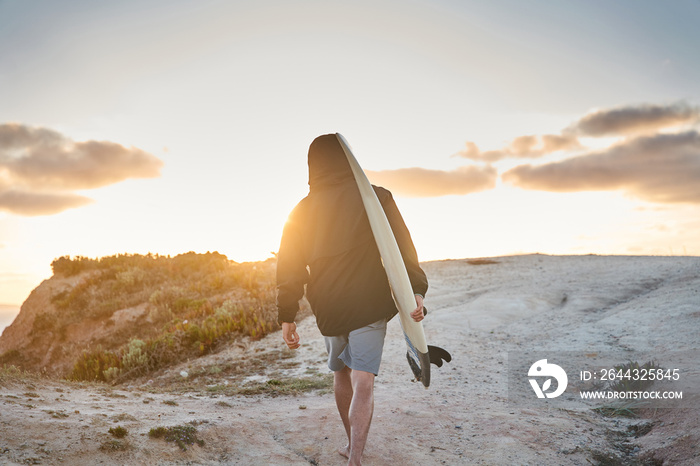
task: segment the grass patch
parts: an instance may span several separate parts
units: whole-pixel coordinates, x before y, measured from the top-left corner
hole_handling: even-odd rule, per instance
[[[0,386],[7,386],[11,384],[23,383],[25,384],[36,383],[40,377],[38,374],[26,371],[20,368],[15,365],[2,363],[5,356],[11,353],[13,354],[17,352],[15,349],[2,354],[0,357]]]
[[[476,265],[474,266],[483,265],[498,264],[499,262],[494,260],[488,259],[472,259],[465,262],[470,265]]]
[[[116,426],[118,427],[111,428],[107,431],[116,438],[120,439],[126,437],[128,434],[128,430],[125,428],[121,426]]]
[[[108,440],[102,443],[100,447],[100,450],[108,452],[120,451],[124,451],[130,449],[130,445],[127,441],[112,439],[113,440]]]
[[[638,409],[631,405],[606,405],[592,409],[592,410],[606,417],[619,417],[634,418],[638,417],[637,410]]]
[[[617,376],[613,382],[609,384],[608,389],[612,391],[643,391],[653,385],[654,381],[649,378],[643,379],[635,377],[635,374],[649,374],[653,371],[662,370],[655,361],[649,361],[641,365],[637,362],[630,362],[620,365],[614,366],[615,372]]]
[[[129,421],[136,422],[139,420],[135,417],[127,413],[122,413],[113,416],[112,415],[110,419],[114,422],[122,422]]]
[[[648,374],[653,371],[662,370],[654,361],[649,361],[641,365],[637,362],[630,361],[624,364],[614,366],[616,376],[614,381],[609,382],[605,390],[617,392],[638,391],[645,391],[654,384],[654,380],[637,378],[636,374]],[[639,410],[645,408],[647,403],[643,401],[630,401],[626,402],[607,404],[592,410],[606,417],[620,417],[635,418],[639,417]]]
[[[204,393],[211,395],[235,396],[237,395],[246,396],[267,395],[272,396],[295,395],[307,392],[318,391],[323,394],[332,392],[333,382],[333,378],[332,374],[317,374],[312,377],[286,378],[276,378],[263,382],[250,383],[243,385],[230,384],[226,385],[220,384],[208,386],[204,389]],[[202,394],[202,390],[195,387],[189,387],[189,391],[194,391],[198,390]]]
[[[174,406],[178,406],[178,403],[176,401],[172,400],[164,400],[162,403],[166,405]]]
[[[285,395],[293,395],[316,390],[330,391],[333,386],[333,378],[332,374],[326,374],[313,377],[278,379],[272,379],[262,383],[258,383],[239,388],[237,394],[252,396],[262,394],[274,396]]]
[[[159,426],[150,430],[148,435],[152,438],[161,438],[168,442],[174,442],[184,451],[186,451],[188,445],[192,445],[196,443],[200,447],[204,445],[204,441],[197,438],[197,428],[191,425],[178,425],[180,426],[166,427]]]
[[[619,466],[632,463],[625,463],[623,458],[617,455],[610,452],[598,451],[593,451],[591,455],[593,461],[595,465],[600,466]]]

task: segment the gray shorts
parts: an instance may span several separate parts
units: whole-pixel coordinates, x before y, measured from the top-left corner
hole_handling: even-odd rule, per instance
[[[340,371],[346,366],[353,370],[365,371],[377,375],[381,361],[387,324],[386,319],[382,319],[372,324],[352,331],[348,334],[330,337],[324,337],[328,356],[328,368],[333,371]]]

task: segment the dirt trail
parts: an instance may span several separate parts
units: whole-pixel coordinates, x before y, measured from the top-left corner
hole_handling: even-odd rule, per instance
[[[450,350],[455,360],[434,372],[430,390],[410,381],[398,321],[390,322],[381,372],[376,384],[375,414],[364,459],[366,465],[459,464],[598,464],[606,458],[619,464],[652,464],[652,458],[670,464],[697,464],[700,460],[700,430],[695,409],[664,411],[649,419],[608,418],[589,410],[533,409],[508,402],[507,353],[545,347],[552,350],[669,351],[697,351],[700,326],[700,258],[575,256],[563,257],[533,255],[495,258],[495,264],[471,265],[465,261],[443,261],[424,264],[432,285],[426,303],[430,311],[425,326],[429,341]],[[0,397],[0,464],[239,464],[243,465],[294,464],[344,465],[336,450],[344,441],[344,432],[337,416],[332,394],[314,392],[296,396],[229,396],[201,391],[182,394],[146,392],[146,388],[163,385],[183,371],[195,372],[198,367],[213,367],[246,354],[274,354],[283,347],[278,333],[177,367],[146,385],[110,387],[70,384],[42,379],[5,380]],[[324,370],[324,345],[312,319],[306,319],[299,326],[303,347],[288,358],[282,372],[290,376]],[[173,444],[147,437],[151,427],[190,424],[196,425],[204,446],[193,445],[183,452]],[[127,450],[109,450],[109,428],[119,425],[128,429]]]

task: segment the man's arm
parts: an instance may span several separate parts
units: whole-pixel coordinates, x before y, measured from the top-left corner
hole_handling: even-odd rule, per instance
[[[295,317],[299,309],[299,301],[304,295],[304,285],[308,280],[308,273],[303,255],[302,238],[294,221],[294,211],[284,228],[279,251],[277,257],[277,295],[278,323],[283,327],[283,339],[292,350],[299,347],[299,336],[296,332]]]
[[[422,310],[422,300],[425,296],[428,289],[428,281],[424,271],[420,267],[416,250],[407,227],[396,205],[390,192],[381,188],[377,193],[398,244],[403,259],[406,267],[414,294],[421,297],[421,301],[419,306]],[[383,191],[382,196],[378,195]]]
[[[380,198],[384,210],[398,244],[403,260],[407,270],[416,301],[416,309],[410,313],[414,321],[419,322],[423,320],[425,315],[423,304],[424,297],[428,287],[428,283],[427,278],[419,263],[416,250],[407,227],[396,205],[390,192],[382,189],[376,194],[384,194]]]

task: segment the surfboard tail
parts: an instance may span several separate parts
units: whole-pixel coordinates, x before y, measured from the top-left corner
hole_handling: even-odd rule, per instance
[[[436,346],[428,345],[429,353],[422,353],[410,347],[406,354],[407,359],[416,381],[422,382],[427,389],[430,384],[430,363],[442,368],[443,362],[450,362],[452,358],[450,353],[444,349]]]
[[[404,336],[407,347],[406,358],[416,381],[422,382],[426,389],[428,388],[430,383],[430,360],[429,353],[424,353],[418,350],[412,343],[409,337],[404,330]]]
[[[428,353],[423,353],[417,352],[413,355],[409,349],[406,354],[407,360],[416,381],[420,381],[426,389],[430,384],[430,357]]]

